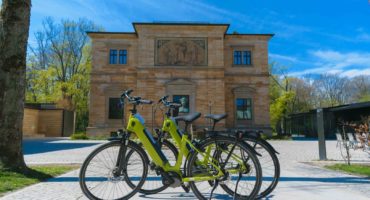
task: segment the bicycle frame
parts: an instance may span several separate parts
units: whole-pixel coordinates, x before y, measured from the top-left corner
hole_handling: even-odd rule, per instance
[[[173,119],[166,117],[166,118],[163,124],[163,131],[169,132],[175,139],[180,147],[178,156],[175,165],[171,166],[167,159],[164,155],[161,149],[156,149],[153,138],[150,133],[149,134],[144,125],[144,121],[138,112],[130,115],[127,127],[127,131],[135,133],[148,153],[152,160],[156,165],[160,167],[166,172],[172,171],[178,173],[182,178],[182,182],[197,181],[203,181],[214,180],[223,176],[224,176],[224,173],[216,163],[217,161],[210,155],[210,149],[207,149],[205,153],[196,148],[188,138],[187,133],[183,134],[181,138],[177,131],[177,126]],[[183,158],[189,154],[189,150],[187,144],[192,149],[197,152],[204,157],[203,164],[210,164],[218,171],[218,175],[206,176],[186,177],[182,177],[181,169]],[[237,160],[237,161],[243,169],[246,168],[241,158],[233,154],[232,157]],[[235,170],[229,170],[226,172],[235,173]]]

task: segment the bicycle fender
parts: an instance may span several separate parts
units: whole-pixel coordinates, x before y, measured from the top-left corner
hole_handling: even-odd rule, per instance
[[[248,146],[248,147],[252,152],[253,153],[260,157],[262,157],[262,155],[255,150],[251,145],[246,142],[245,143],[242,139],[241,142],[242,142]]]
[[[279,152],[275,150],[275,149],[271,144],[266,141],[262,139],[258,139],[259,141],[260,142],[264,144],[274,152],[274,153],[279,154],[281,154]]]

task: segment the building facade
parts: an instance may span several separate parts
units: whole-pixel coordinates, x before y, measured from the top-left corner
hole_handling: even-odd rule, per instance
[[[227,119],[219,123],[220,127],[232,128],[263,129],[269,132],[270,128],[269,109],[268,41],[274,35],[270,34],[227,34],[229,24],[153,23],[133,23],[135,32],[87,32],[92,41],[92,61],[90,105],[88,134],[93,135],[105,134],[122,127],[129,114],[130,105],[125,104],[123,111],[117,107],[120,94],[127,89],[134,89],[133,95],[156,101],[164,95],[169,95],[171,100],[180,102],[184,105],[178,110],[179,115],[195,112],[208,113],[228,113]],[[163,119],[163,112],[155,107],[146,105],[138,109],[145,119],[148,127],[160,127]],[[210,123],[202,117],[194,123],[196,128],[202,128]]]

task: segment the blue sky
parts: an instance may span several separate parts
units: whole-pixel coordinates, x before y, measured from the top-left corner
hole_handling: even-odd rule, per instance
[[[356,75],[370,75],[370,4],[368,0],[280,0],[224,0],[220,1],[202,0],[193,1],[187,0],[33,0],[30,41],[32,45],[34,31],[41,29],[41,21],[48,15],[58,20],[63,18],[76,19],[82,17],[87,18],[102,26],[107,31],[133,31],[132,22],[175,21],[190,21],[220,23],[230,23],[229,33],[235,31],[241,33],[276,33],[275,37],[270,41],[269,52],[269,62],[274,61],[280,65],[286,66],[290,75],[301,76],[305,74],[338,73],[343,76],[352,77]]]

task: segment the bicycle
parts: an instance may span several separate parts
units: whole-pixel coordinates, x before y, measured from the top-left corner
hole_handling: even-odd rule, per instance
[[[215,132],[215,125],[220,121],[226,118],[228,114],[210,114],[205,116],[207,118],[213,120],[213,125],[211,131],[211,133],[223,134],[229,136],[235,137],[235,135],[242,134],[243,140],[246,142],[263,156],[257,157],[263,165],[261,166],[263,171],[263,179],[260,191],[257,197],[259,199],[265,197],[273,191],[277,185],[280,177],[280,164],[278,159],[276,155],[278,153],[267,141],[262,139],[261,136],[260,131],[254,132],[243,132],[237,131],[237,134],[232,134],[229,132]],[[181,131],[177,128],[172,130],[166,130],[164,125],[162,130],[156,130],[159,134],[158,141],[162,140],[168,133],[174,141],[178,146],[181,144],[181,139],[182,135]],[[182,105],[171,102],[167,102],[168,96],[163,96],[158,103],[161,103],[168,108],[165,114],[167,117],[171,117],[171,111],[180,107]],[[193,114],[174,117],[175,121],[184,121],[184,119],[193,115],[200,116],[200,113],[193,113]],[[151,194],[155,193],[155,191],[146,191],[142,193]],[[185,155],[187,155],[187,151],[185,151]]]
[[[188,133],[186,132],[182,135],[180,148],[175,165],[171,165],[157,143],[145,127],[145,121],[137,111],[136,106],[143,104],[152,104],[152,101],[144,100],[139,97],[130,97],[131,90],[127,90],[121,96],[121,100],[127,99],[129,103],[133,105],[126,130],[122,132],[119,139],[109,142],[99,147],[90,154],[84,162],[80,171],[80,186],[84,194],[90,199],[128,199],[133,196],[139,191],[146,180],[149,163],[147,152],[152,161],[156,172],[161,175],[163,185],[171,187],[179,187],[187,183],[190,187],[195,195],[199,199],[206,199],[211,198],[218,184],[227,185],[229,189],[232,188],[227,194],[220,195],[221,198],[227,197],[231,197],[235,199],[254,199],[258,193],[261,186],[261,180],[262,174],[260,164],[253,149],[238,139],[224,136],[217,136],[206,139],[198,144],[194,144],[188,138]],[[165,127],[172,130],[177,126],[172,118],[166,118],[164,122]],[[131,134],[135,134],[146,150],[146,153],[140,145],[130,139]],[[196,117],[184,119],[187,124],[191,123]],[[184,152],[190,145],[190,151],[187,157],[184,157]],[[209,186],[203,190],[200,183],[205,183]],[[186,159],[184,168],[181,168],[184,158]],[[210,190],[209,185],[210,181],[214,185]],[[248,184],[252,186],[248,191]],[[240,191],[239,186],[244,189]]]

